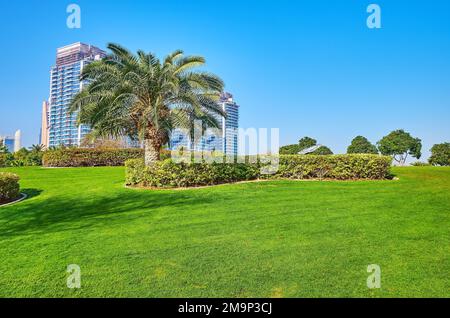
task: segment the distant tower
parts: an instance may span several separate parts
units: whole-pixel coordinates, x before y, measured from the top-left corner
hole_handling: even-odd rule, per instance
[[[17,130],[15,134],[14,141],[14,152],[16,152],[20,150],[21,148],[21,130]]]
[[[87,84],[85,81],[80,81],[80,76],[84,66],[94,61],[105,57],[105,52],[96,47],[78,42],[61,48],[57,49],[56,65],[51,68],[50,91],[50,95],[48,109],[48,146],[80,146],[81,141],[90,130],[88,126],[76,124],[77,114],[69,114],[68,109],[71,101],[75,94],[82,90],[83,86]]]
[[[49,130],[48,123],[48,113],[49,109],[48,107],[49,105],[47,101],[44,101],[42,105],[42,110],[41,129],[40,140],[40,144],[45,146],[45,148],[48,148],[49,144],[48,135],[48,128]]]
[[[222,110],[226,112],[228,118],[219,118],[222,125],[221,129],[222,133],[222,145],[223,153],[229,155],[238,156],[238,139],[239,117],[239,106],[234,100],[232,94],[226,92],[221,95],[220,103]]]

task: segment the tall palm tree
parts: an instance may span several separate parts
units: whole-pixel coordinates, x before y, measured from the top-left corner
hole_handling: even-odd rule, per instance
[[[90,125],[95,135],[102,137],[119,137],[128,136],[133,139],[143,141],[145,149],[145,161],[148,166],[160,159],[160,148],[169,141],[170,132],[175,128],[191,129],[193,119],[200,118],[206,119],[210,127],[219,127],[218,118],[227,116],[219,105],[218,100],[224,87],[222,80],[215,75],[196,69],[205,64],[205,58],[198,56],[184,56],[182,51],[178,50],[170,54],[162,62],[152,54],[138,51],[136,55],[117,44],[109,44],[108,49],[112,52],[102,60],[91,63],[83,69],[81,79],[88,81],[89,85],[74,97],[71,104],[70,112],[78,112],[78,119],[79,123]]]

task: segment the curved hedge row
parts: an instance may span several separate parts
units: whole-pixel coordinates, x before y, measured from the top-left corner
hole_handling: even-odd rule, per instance
[[[20,197],[20,189],[19,182],[20,178],[16,175],[11,173],[8,173],[0,172],[0,204],[8,203],[17,199]]]
[[[133,159],[142,158],[144,157],[144,153],[143,149],[128,148],[126,149],[101,149],[79,148],[69,148],[65,149],[50,150],[45,152],[42,159],[44,167],[83,167],[106,166],[123,166],[126,160]]]
[[[165,188],[202,186],[260,179],[293,179],[297,180],[306,179],[323,179],[348,180],[370,179],[375,180],[390,178],[390,168],[392,159],[390,157],[374,155],[342,155],[320,156],[281,155],[279,159],[279,167],[278,172],[272,175],[261,175],[261,164],[240,163],[236,164],[220,163],[190,163],[175,163],[169,159],[159,162],[152,166],[146,167],[142,159],[126,161],[126,185],[136,186]]]

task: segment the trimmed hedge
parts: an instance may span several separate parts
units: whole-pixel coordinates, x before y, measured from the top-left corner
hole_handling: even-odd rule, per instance
[[[123,166],[126,160],[140,158],[144,158],[144,150],[142,149],[129,148],[125,149],[101,149],[79,148],[69,148],[65,149],[61,149],[46,151],[43,156],[43,166],[48,167],[84,167],[107,166]]]
[[[193,187],[213,185],[236,182],[246,180],[256,180],[259,176],[259,167],[255,164],[230,164],[214,163],[210,164],[204,163],[194,163],[190,164],[184,163],[175,163],[170,159],[159,162],[147,168],[142,159],[135,159],[126,162],[126,185],[137,185],[145,187],[171,188],[182,187]]]
[[[169,159],[156,163],[152,166],[146,167],[142,159],[126,161],[126,185],[165,188],[202,186],[260,179],[321,179],[352,180],[369,179],[373,180],[386,179],[390,177],[390,168],[392,160],[390,157],[374,155],[333,155],[329,156],[309,155],[302,156],[298,155],[281,155],[279,161],[279,168],[277,173],[272,175],[261,175],[261,164],[239,163],[235,164],[221,163],[175,163]]]
[[[392,158],[387,156],[383,156],[367,154],[347,154],[345,155],[333,155],[329,156],[313,155],[290,155],[280,156],[280,165],[278,171],[273,177],[302,180],[300,179],[324,179],[347,180],[372,179],[375,180],[390,178],[390,167],[392,163]]]
[[[11,173],[8,173],[0,172],[0,204],[5,203],[7,203],[15,200],[19,198],[20,196],[20,189],[19,182],[20,178],[16,175]]]

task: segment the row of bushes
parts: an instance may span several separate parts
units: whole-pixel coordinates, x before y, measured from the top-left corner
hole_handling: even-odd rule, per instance
[[[144,157],[144,153],[143,149],[128,148],[124,149],[101,149],[79,148],[67,148],[63,149],[60,149],[45,151],[42,160],[43,167],[84,167],[107,166],[123,166],[126,160],[133,159],[142,158]]]
[[[185,187],[202,186],[236,182],[246,180],[256,180],[259,176],[259,169],[257,165],[246,164],[198,163],[186,164],[188,163],[175,163],[170,159],[159,162],[147,168],[142,159],[135,159],[126,162],[126,185],[138,185],[146,187],[158,187],[162,188]]]
[[[23,152],[18,152],[14,154],[8,153],[0,153],[0,167],[8,167],[31,166],[39,166],[42,164],[42,160],[43,152],[29,152],[26,156],[22,156]]]
[[[0,172],[0,204],[2,204],[10,202],[15,200],[19,198],[20,194],[19,178],[16,174]]]
[[[334,179],[338,180],[385,179],[390,177],[390,168],[392,159],[388,157],[375,155],[344,155],[322,156],[310,155],[306,156],[294,155],[280,155],[278,171],[271,175],[265,175],[261,173],[262,163],[238,163],[234,164],[224,163],[175,163],[170,159],[159,162],[149,167],[145,167],[143,159],[130,160],[126,162],[126,184],[133,186],[154,187],[163,188],[203,186],[260,179],[275,179],[279,178],[300,180],[305,179]]]
[[[271,177],[294,179],[325,179],[348,180],[371,179],[375,180],[390,178],[390,168],[392,161],[391,157],[385,156],[362,154],[355,154],[353,155],[333,155],[329,156],[315,155],[290,155],[280,156],[279,171]]]

